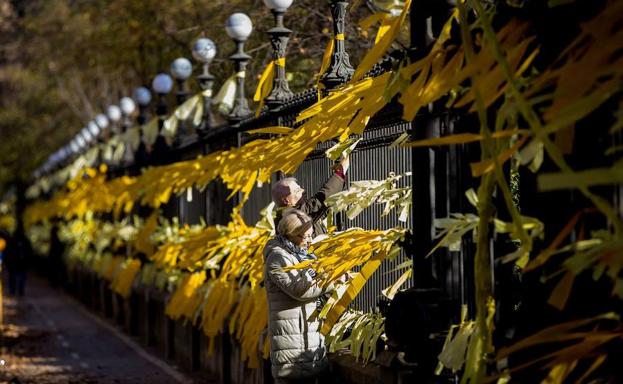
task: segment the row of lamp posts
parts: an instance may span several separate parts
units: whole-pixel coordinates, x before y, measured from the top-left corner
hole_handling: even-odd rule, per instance
[[[147,87],[139,87],[134,90],[132,98],[126,97],[121,98],[118,105],[112,105],[107,108],[106,113],[99,114],[83,128],[69,144],[54,153],[43,166],[37,171],[37,175],[46,174],[65,165],[76,155],[86,152],[91,146],[106,142],[112,135],[125,132],[132,125],[131,118],[139,107],[136,122],[139,126],[148,122],[148,108],[152,101],[152,93]],[[274,17],[274,26],[267,31],[270,38],[274,68],[272,91],[264,100],[268,112],[278,112],[286,100],[292,97],[286,76],[285,64],[286,48],[292,31],[284,26],[284,15],[294,0],[264,0],[265,5],[270,9]],[[228,58],[234,63],[236,88],[232,107],[227,117],[229,124],[234,127],[252,116],[245,93],[245,78],[246,68],[252,57],[244,51],[245,44],[253,29],[252,20],[245,13],[234,13],[226,21],[226,32],[235,42],[237,50]],[[334,47],[330,64],[320,80],[326,90],[332,89],[348,80],[354,72],[344,46],[344,34],[347,0],[330,0],[330,6],[333,19]],[[182,57],[174,60],[170,69],[170,74],[160,73],[154,77],[151,86],[156,95],[156,115],[158,119],[160,132],[165,118],[169,111],[165,99],[177,82],[176,102],[179,106],[189,97],[185,82],[192,74],[192,63],[187,59]],[[212,40],[202,37],[195,41],[192,48],[192,56],[202,67],[201,73],[196,78],[203,95],[203,117],[201,125],[197,128],[200,133],[205,132],[215,125],[215,117],[212,111],[212,89],[216,78],[209,72],[209,67],[217,52],[216,46]],[[135,159],[130,152],[122,159],[126,166]],[[164,139],[159,135],[158,141],[154,146],[154,152]],[[178,130],[188,133],[183,121]]]

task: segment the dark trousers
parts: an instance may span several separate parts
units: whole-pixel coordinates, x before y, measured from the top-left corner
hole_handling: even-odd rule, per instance
[[[285,379],[275,378],[274,381],[275,384],[329,384],[334,383],[334,375],[332,375],[330,371],[325,371],[320,375],[316,377],[307,378],[303,379]]]
[[[274,383],[277,384],[314,384],[318,383],[318,378],[308,378],[306,379],[275,379]]]
[[[9,285],[9,293],[12,295],[18,294],[19,296],[23,296],[25,291],[26,278],[27,274],[26,271],[8,271]]]

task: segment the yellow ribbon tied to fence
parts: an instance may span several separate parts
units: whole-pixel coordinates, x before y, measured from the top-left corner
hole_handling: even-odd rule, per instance
[[[253,98],[254,101],[259,103],[258,109],[256,111],[256,118],[260,114],[263,108],[264,104],[264,100],[271,92],[273,88],[273,82],[275,74],[276,66],[285,67],[285,59],[286,58],[282,57],[277,59],[270,62],[266,67],[260,77],[256,91]]]
[[[159,131],[158,122],[158,118],[153,118],[147,123],[141,127],[142,137],[143,142],[145,143],[147,147],[151,147],[155,142],[158,136]]]
[[[326,335],[357,295],[385,258],[394,259],[400,251],[400,247],[396,243],[404,237],[405,230],[401,228],[395,228],[383,231],[368,231],[357,228],[353,228],[315,243],[311,249],[318,257],[318,259],[304,261],[296,265],[284,268],[284,270],[311,268],[317,273],[317,281],[320,286],[326,287],[333,283],[338,283],[340,278],[351,271],[354,267],[361,266],[361,270],[347,283],[342,291],[322,309],[320,317],[325,319],[320,332]]]
[[[194,315],[201,303],[203,298],[201,294],[200,288],[204,283],[207,277],[205,271],[201,271],[187,274],[185,276],[177,286],[165,309],[165,313],[171,318],[175,320],[183,317],[193,322],[195,316]]]
[[[212,97],[212,90],[208,89],[193,96],[188,99],[177,108],[163,123],[162,135],[166,137],[172,138],[176,135],[180,120],[183,121],[189,120],[192,116],[192,124],[196,127],[201,123],[203,116],[203,111],[204,107],[202,102],[204,97]]]
[[[126,298],[130,295],[133,282],[141,267],[141,261],[138,259],[127,259],[119,264],[118,270],[111,283],[111,287],[115,292],[119,293],[122,297]]]
[[[245,79],[246,75],[245,71],[241,71],[231,76],[224,82],[219,91],[213,100],[213,104],[218,105],[219,111],[226,114],[230,113],[233,108],[236,91],[236,84],[237,78],[241,78]]]
[[[325,73],[329,66],[331,61],[331,57],[334,51],[335,47],[335,41],[339,40],[344,41],[346,36],[342,33],[335,35],[335,37],[329,41],[324,53],[321,66],[319,73],[319,77]]]
[[[403,6],[402,11],[399,16],[395,17],[388,15],[382,19],[381,25],[377,33],[374,46],[368,51],[355,71],[350,81],[353,83],[361,79],[382,57],[388,49],[395,39],[409,11],[411,0],[406,0]]]
[[[342,33],[339,34],[335,35],[335,37],[329,41],[325,50],[322,61],[320,69],[318,76],[317,84],[318,94],[318,101],[321,97],[321,93],[322,85],[320,82],[321,77],[322,77],[329,67],[331,62],[331,58],[335,48],[335,41],[337,40],[344,41],[346,36]]]

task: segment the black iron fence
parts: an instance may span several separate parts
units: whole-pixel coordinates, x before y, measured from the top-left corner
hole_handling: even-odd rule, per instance
[[[479,144],[463,144],[431,148],[389,147],[401,134],[408,133],[415,139],[426,139],[457,133],[479,133],[479,123],[475,114],[448,109],[442,101],[429,105],[411,121],[402,120],[402,105],[394,100],[372,118],[351,158],[348,180],[380,180],[394,174],[413,173],[399,181],[399,186],[412,186],[413,208],[406,223],[399,221],[395,212],[382,216],[382,206],[373,204],[352,221],[339,212],[333,219],[340,230],[355,227],[366,229],[408,228],[411,234],[403,244],[403,251],[395,260],[386,260],[369,280],[351,306],[357,310],[369,311],[379,307],[386,312],[388,304],[381,291],[395,282],[402,272],[396,268],[408,260],[413,260],[413,278],[405,284],[407,298],[391,303],[387,316],[388,337],[396,348],[420,348],[419,356],[424,354],[435,357],[450,324],[458,322],[463,304],[473,313],[475,308],[474,275],[475,246],[470,236],[465,236],[457,249],[440,248],[428,255],[435,244],[435,218],[444,218],[453,213],[476,212],[465,195],[466,190],[477,187],[479,181],[471,176],[469,164],[480,159]],[[208,341],[196,328],[167,318],[163,311],[168,294],[137,286],[129,300],[125,301],[108,289],[103,281],[92,273],[80,270],[72,279],[85,301],[126,325],[130,332],[137,334],[149,345],[158,346],[165,355],[187,362],[192,370],[202,368],[215,374],[225,382],[243,383],[269,381],[270,373],[264,370],[248,370],[240,360],[240,348],[224,333],[212,347],[216,354],[207,357]],[[221,124],[201,133],[180,137],[177,145],[165,152],[152,154],[152,163],[161,164],[191,158],[232,146],[240,146],[255,138],[245,132],[253,129],[271,126],[296,127],[295,119],[298,114],[317,100],[318,89],[313,88],[284,100],[281,108],[263,112],[256,118],[249,118],[233,125]],[[177,218],[184,223],[198,223],[202,217],[208,224],[226,224],[238,197],[227,200],[229,192],[220,181],[213,181],[202,191],[192,189],[171,200],[163,209],[164,216]],[[490,278],[500,305],[496,313],[498,328],[505,332],[515,331],[517,307],[515,299],[520,293],[513,269],[503,265],[494,257],[508,252],[508,240],[491,237],[490,242]],[[334,143],[321,143],[306,159],[294,175],[308,192],[316,191],[331,174],[331,162],[323,153]],[[551,241],[564,222],[560,217],[571,207],[576,210],[592,206],[575,193],[555,192],[551,201],[552,215],[543,218],[547,232],[542,243],[537,242],[535,250]],[[269,183],[254,189],[241,212],[247,224],[252,225],[260,218],[260,212],[271,200]],[[531,215],[541,205],[534,175],[522,170],[520,176],[522,186],[520,200],[522,212]],[[412,47],[416,58],[428,46],[424,40],[426,17],[412,11]],[[407,55],[403,51],[391,53],[368,74],[374,77],[396,64],[394,58]],[[603,192],[615,200],[620,213],[621,187]],[[433,13],[433,31],[438,30],[440,21],[445,20],[445,12]],[[598,135],[583,137],[588,144],[603,145]],[[504,204],[499,204],[498,216],[505,218]],[[543,167],[555,169],[547,160]],[[593,229],[604,223],[591,223]],[[404,315],[405,319],[397,319],[395,314]],[[130,171],[118,168],[118,174]],[[583,153],[576,158],[590,157]],[[396,334],[405,339],[396,341]],[[414,2],[418,6],[428,2]]]

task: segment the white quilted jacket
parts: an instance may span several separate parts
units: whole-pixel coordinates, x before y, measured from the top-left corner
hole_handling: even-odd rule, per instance
[[[320,326],[318,321],[307,321],[316,308],[316,301],[325,291],[313,282],[311,269],[293,270],[286,272],[279,270],[283,267],[298,264],[299,258],[282,247],[279,241],[272,239],[267,244],[264,250],[265,267],[264,272],[264,279],[268,297],[269,315],[268,329],[271,339],[271,360],[273,377],[293,379],[311,377],[318,375],[327,368],[328,364],[323,336],[319,332]]]

